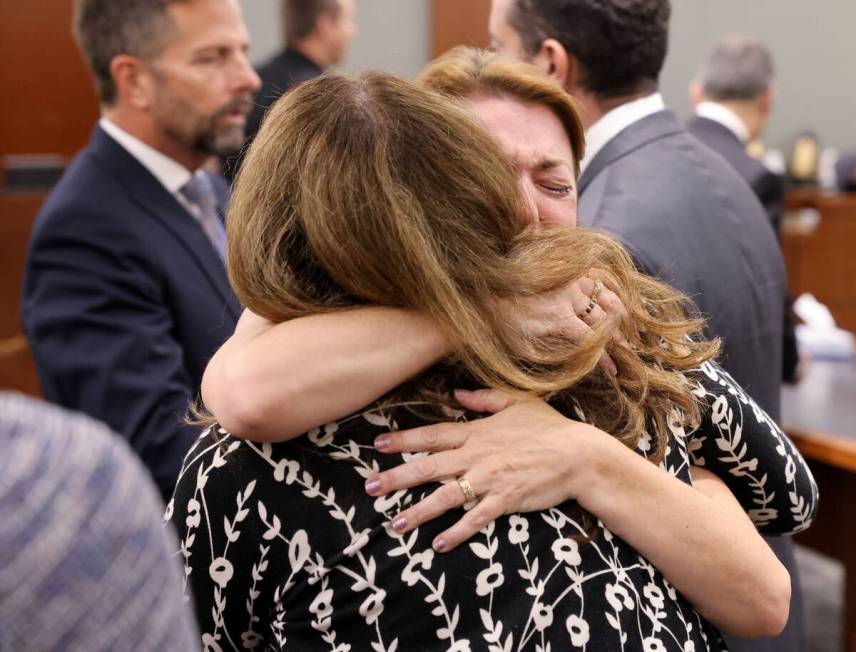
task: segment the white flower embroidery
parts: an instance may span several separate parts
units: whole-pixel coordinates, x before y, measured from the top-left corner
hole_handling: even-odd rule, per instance
[[[668,652],[662,641],[655,637],[648,637],[643,640],[643,652]]]
[[[422,552],[414,554],[409,560],[401,575],[401,579],[409,586],[414,586],[418,581],[421,574],[416,568],[419,567],[424,570],[430,570],[434,556],[434,550],[429,548]]]
[[[359,611],[360,615],[364,617],[368,625],[373,625],[382,613],[384,609],[383,601],[386,596],[386,592],[381,589],[371,594],[360,606]]]
[[[320,621],[333,615],[332,603],[333,591],[332,589],[321,590],[309,607],[309,611],[316,616],[316,620]]]
[[[216,584],[222,588],[224,588],[232,577],[233,575],[233,567],[231,562],[222,557],[215,558],[209,567],[209,576]]]
[[[504,582],[503,570],[501,564],[497,563],[493,563],[490,567],[481,571],[478,575],[476,581],[476,591],[478,596],[485,596],[491,593],[492,590],[501,586]]]
[[[579,553],[579,547],[578,542],[572,539],[564,538],[553,542],[551,549],[557,561],[560,561],[572,566],[578,566],[581,562],[581,557]]]
[[[643,594],[655,608],[658,612],[663,609],[665,602],[662,590],[654,584],[649,582],[643,589]]]
[[[509,517],[509,542],[513,545],[518,545],[527,542],[529,538],[528,528],[529,524],[528,520],[516,514]]]
[[[589,641],[589,627],[588,623],[577,615],[570,615],[566,621],[566,626],[571,638],[571,643],[577,647],[584,647]]]
[[[193,530],[201,524],[200,503],[194,498],[188,502],[187,509],[187,515],[185,522],[188,528]]]
[[[552,625],[553,621],[553,608],[549,605],[537,602],[533,610],[533,621],[538,632],[542,632]]]
[[[613,584],[611,583],[606,585],[605,595],[607,600],[612,608],[618,613],[622,608],[633,609],[636,604],[625,587],[619,584]]]

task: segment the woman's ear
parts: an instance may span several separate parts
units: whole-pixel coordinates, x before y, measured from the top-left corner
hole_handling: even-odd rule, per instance
[[[551,38],[543,40],[540,49],[533,59],[533,63],[543,70],[552,78],[556,80],[567,90],[576,86],[578,76],[578,65],[576,60],[564,47],[560,42]]]

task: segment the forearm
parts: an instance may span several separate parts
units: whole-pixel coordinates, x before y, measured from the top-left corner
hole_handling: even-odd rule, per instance
[[[728,633],[747,638],[777,634],[786,621],[790,591],[790,577],[731,496],[728,501],[712,498],[652,464],[610,437],[599,437],[591,447],[592,457],[578,484],[587,488],[577,496],[580,505],[602,520],[606,527],[629,543],[645,557],[711,622]]]
[[[284,441],[358,410],[441,359],[447,352],[447,343],[431,321],[416,313],[388,308],[368,307],[335,313],[312,316],[242,331],[240,323],[236,332],[213,357],[203,377],[202,391],[205,404],[225,428],[237,436],[262,441]]]

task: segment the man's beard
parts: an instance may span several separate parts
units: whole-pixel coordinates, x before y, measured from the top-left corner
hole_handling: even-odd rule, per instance
[[[198,132],[194,145],[197,150],[223,157],[233,155],[239,152],[245,142],[245,126],[236,124],[229,124],[221,125],[220,121],[224,116],[237,109],[242,109],[247,113],[252,106],[250,98],[236,98],[213,114],[207,122],[206,127]]]
[[[250,97],[235,98],[212,114],[207,116],[201,114],[186,101],[173,96],[166,98],[159,111],[161,128],[174,140],[200,154],[224,157],[238,153],[243,146],[245,139],[245,126],[237,124],[221,124],[222,118],[229,113],[237,109],[243,109],[248,112],[252,105]]]

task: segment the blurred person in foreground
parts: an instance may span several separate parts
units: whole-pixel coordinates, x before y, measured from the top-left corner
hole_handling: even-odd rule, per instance
[[[614,233],[628,249],[639,269],[671,284],[689,297],[707,320],[706,335],[722,339],[722,366],[777,421],[780,416],[783,339],[787,290],[784,263],[775,235],[753,191],[729,164],[694,137],[666,107],[657,85],[666,55],[671,7],[669,0],[492,0],[489,29],[495,49],[530,61],[550,75],[581,103],[587,148],[578,185],[580,223]],[[791,619],[783,635],[775,639],[743,644],[733,638],[728,641],[735,650],[801,652],[805,647],[800,593],[792,542],[787,538],[769,540],[790,571],[794,584]]]
[[[750,636],[770,632],[783,623],[789,589],[744,555],[773,558],[730,498],[734,521],[721,522],[718,501],[696,503],[706,484],[700,477],[691,489],[689,450],[700,454],[750,502],[752,480],[728,472],[731,463],[717,454],[714,439],[740,434],[771,472],[768,486],[785,487],[792,467],[810,519],[817,496],[804,463],[770,419],[713,364],[699,374],[688,369],[716,351],[709,343],[683,339],[700,324],[683,320],[677,295],[634,271],[628,257],[609,238],[549,222],[538,228],[541,203],[572,226],[575,214],[574,189],[548,176],[574,173],[582,146],[580,121],[565,94],[534,71],[520,80],[496,55],[454,53],[425,72],[423,83],[457,97],[486,124],[505,106],[551,130],[550,165],[526,155],[527,139],[510,162],[455,105],[390,76],[370,75],[354,82],[334,76],[306,83],[275,106],[252,149],[237,187],[230,222],[230,273],[246,306],[279,327],[302,321],[322,338],[334,316],[348,317],[370,305],[389,321],[403,311],[449,347],[438,364],[403,386],[395,379],[387,398],[291,443],[254,444],[210,428],[188,459],[169,510],[184,542],[182,550],[206,641],[238,640],[299,649],[315,641],[361,648],[430,645],[466,649],[486,635],[523,648],[571,643],[606,649],[630,638],[629,647],[720,649],[718,636],[679,605],[683,598],[658,584],[661,571],[696,608],[724,628]],[[618,319],[602,322],[582,341],[563,328],[572,303],[562,292],[597,267],[632,316],[620,327],[628,346],[609,344]],[[477,412],[498,412],[492,418],[392,434],[384,431],[462,416],[447,392],[480,384],[552,395],[556,413],[532,395],[459,391],[457,401]],[[662,421],[672,400],[682,403],[678,367],[687,369],[701,420],[681,433]],[[320,387],[315,402],[343,403],[363,394],[363,383],[338,380]],[[570,498],[600,518],[592,545],[575,540],[587,527],[572,506],[549,510]],[[753,518],[799,527],[785,500],[769,511],[752,509]],[[581,316],[588,320],[604,290],[589,280]],[[522,562],[539,590],[529,593],[515,570]],[[537,104],[512,100],[521,88],[536,89]],[[548,303],[557,311],[551,325],[536,317]],[[415,614],[423,592],[435,619]],[[607,344],[615,370],[597,364]],[[639,567],[627,566],[640,553],[657,557]],[[603,427],[615,437],[564,417],[571,416]],[[402,451],[443,451],[428,457],[401,455]],[[569,571],[581,580],[578,592],[566,582]],[[478,502],[457,524],[464,501]],[[486,525],[471,546],[455,547]],[[493,134],[503,149],[511,132]],[[375,372],[388,371],[382,351]],[[667,328],[678,349],[661,338]],[[390,349],[398,335],[386,328]],[[372,499],[358,497],[363,482]],[[611,557],[620,568],[600,568]],[[509,477],[517,491],[502,490]],[[752,578],[739,569],[749,561]]]
[[[211,156],[237,151],[243,143],[246,116],[260,81],[245,58],[249,42],[237,0],[78,0],[75,6],[74,33],[96,80],[102,114],[88,145],[75,158],[41,210],[32,232],[25,272],[22,321],[34,355],[45,398],[100,419],[125,438],[146,463],[163,495],[170,496],[184,454],[194,439],[194,431],[182,422],[189,402],[197,395],[205,363],[233,330],[240,310],[226,277],[224,210],[228,187],[202,167]]]
[[[19,652],[58,650],[97,652],[183,652],[200,648],[191,606],[180,597],[180,564],[171,554],[176,544],[172,527],[163,528],[163,505],[147,472],[124,443],[99,422],[21,395],[0,391],[0,561],[0,649]]]
[[[749,143],[759,141],[767,125],[773,104],[774,94],[773,82],[774,68],[772,57],[767,47],[757,39],[738,35],[729,35],[717,43],[702,64],[696,78],[690,83],[689,94],[696,113],[687,123],[687,128],[706,145],[721,155],[751,187],[764,207],[776,236],[780,229],[785,193],[784,179],[746,151]],[[782,379],[786,382],[796,382],[805,372],[800,366],[801,358],[797,343],[790,297],[786,297],[782,365]],[[803,368],[809,359],[803,354]]]

